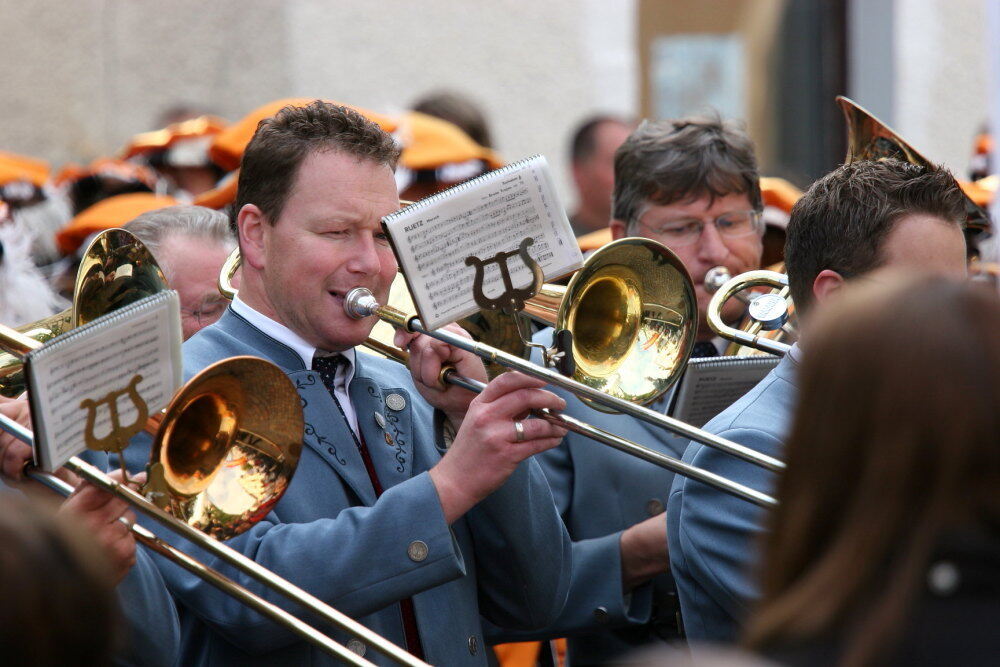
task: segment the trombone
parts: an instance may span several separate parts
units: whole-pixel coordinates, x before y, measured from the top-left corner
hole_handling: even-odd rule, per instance
[[[240,534],[268,512],[287,487],[301,452],[302,416],[298,395],[285,374],[270,362],[252,357],[237,357],[213,364],[184,384],[162,416],[151,418],[146,428],[155,432],[149,486],[153,497],[177,516],[75,456],[63,467],[125,501],[139,511],[333,625],[353,635],[400,664],[427,667],[425,663],[374,632],[219,541]],[[140,526],[129,526],[137,540],[323,650],[352,664],[370,666],[370,662],[278,607],[172,547]],[[103,270],[90,277],[91,293],[105,296],[147,290],[141,274],[102,265]],[[34,338],[0,324],[0,345],[20,366],[23,355],[44,345]],[[0,414],[0,429],[33,446],[33,432]],[[126,235],[117,239],[132,247],[127,257],[139,256],[160,271],[144,246],[128,232],[112,230]],[[61,492],[66,489],[41,471],[29,471],[28,475]],[[92,307],[86,293],[72,306],[74,311]]]
[[[707,313],[708,325],[719,335],[736,343],[781,356],[787,353],[791,346],[759,335],[761,329],[768,330],[780,328],[788,314],[790,304],[787,275],[762,270],[746,272],[733,278],[720,287],[711,300]],[[878,160],[890,158],[920,166],[933,166],[932,162],[920,153],[899,135],[868,111],[847,97],[837,96],[836,101],[845,118],[848,142],[845,164],[865,160]],[[721,317],[722,307],[727,300],[741,291],[752,286],[767,286],[779,290],[777,295],[761,295],[750,303],[751,328],[742,331],[725,324]],[[967,195],[963,194],[966,212],[966,223],[969,229],[981,230],[990,228],[989,215]]]
[[[109,229],[96,235],[83,254],[76,277],[72,306],[65,311],[17,328],[19,332],[38,342],[45,342],[71,329],[85,324],[103,315],[168,288],[164,275],[150,252],[136,237],[123,229]],[[0,351],[0,396],[17,397],[25,389],[20,357],[10,353]]]
[[[740,274],[723,283],[714,293],[707,308],[706,317],[709,327],[718,335],[737,344],[753,348],[779,356],[784,356],[791,349],[791,345],[772,339],[761,333],[781,329],[788,317],[790,299],[787,275],[769,270],[755,270]],[[748,310],[752,325],[745,331],[724,323],[721,311],[728,300],[744,290],[759,286],[770,287],[778,291],[759,295],[750,300]]]
[[[694,332],[690,315],[696,306],[689,278],[676,256],[659,243],[645,239],[631,238],[612,243],[592,255],[563,291],[556,286],[543,286],[541,298],[529,300],[527,310],[533,318],[543,321],[557,311],[554,324],[574,329],[574,345],[584,353],[576,352],[582,383],[498,348],[444,331],[428,331],[416,315],[407,315],[395,307],[379,305],[368,290],[351,290],[345,299],[345,311],[358,319],[374,315],[392,326],[430,335],[496,364],[541,378],[599,406],[644,420],[773,471],[783,471],[784,462],[596,388],[622,390],[634,400],[652,401],[665,391],[682,370]],[[770,507],[777,504],[773,497],[563,414],[541,411],[537,416],[676,473],[704,483],[759,506]],[[225,262],[219,278],[220,292],[231,299],[237,293],[230,282],[241,262],[238,249]],[[637,373],[640,367],[659,367],[669,364],[667,377],[617,382],[623,366]],[[364,345],[403,364],[407,354],[386,343],[370,337]],[[482,391],[483,383],[445,371],[442,380],[475,391]],[[652,342],[668,350],[658,357],[650,351]]]

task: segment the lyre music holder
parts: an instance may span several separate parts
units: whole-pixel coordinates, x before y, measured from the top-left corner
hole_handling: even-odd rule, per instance
[[[499,311],[513,318],[517,328],[518,334],[526,346],[540,349],[546,365],[557,368],[562,375],[573,376],[575,365],[572,354],[572,334],[567,330],[556,330],[553,335],[553,348],[548,348],[531,340],[531,334],[522,312],[526,301],[536,295],[543,284],[544,276],[541,266],[529,255],[528,248],[534,244],[534,239],[530,236],[522,239],[517,250],[497,252],[493,257],[484,260],[472,255],[466,257],[465,264],[474,267],[473,296],[476,303],[483,310]],[[513,283],[507,261],[518,255],[532,274],[532,281],[523,288],[516,288]],[[498,296],[491,298],[486,296],[483,290],[486,265],[496,264],[503,283],[503,290]]]

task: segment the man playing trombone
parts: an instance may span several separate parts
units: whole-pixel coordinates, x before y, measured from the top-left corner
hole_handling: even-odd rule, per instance
[[[706,430],[779,459],[796,398],[795,368],[800,355],[808,353],[808,319],[848,281],[872,279],[870,272],[884,266],[954,277],[966,276],[966,246],[962,230],[966,218],[964,196],[948,170],[889,160],[845,164],[816,182],[792,209],[786,240],[785,257],[789,288],[805,330],[800,340],[759,384],[704,426]],[[735,640],[749,603],[757,596],[752,581],[756,545],[764,524],[763,509],[679,476],[674,480],[666,510],[671,569],[676,582],[689,640],[728,642]],[[690,443],[683,461],[769,494],[774,481],[773,473],[700,444]]]
[[[540,468],[526,458],[559,442],[564,430],[526,415],[530,409],[563,409],[564,401],[540,388],[545,383],[513,372],[493,381],[480,396],[437,382],[443,364],[451,364],[468,377],[486,379],[479,359],[426,337],[399,333],[396,342],[409,350],[412,375],[394,362],[354,352],[373,327],[374,319],[352,320],[344,311],[344,297],[352,287],[367,287],[384,301],[397,266],[379,220],[399,207],[392,171],[399,153],[392,138],[355,111],[318,101],[306,107],[287,107],[260,124],[243,157],[234,217],[243,259],[241,292],[223,318],[184,343],[185,372],[188,376],[218,360],[243,354],[265,357],[285,369],[300,393],[306,422],[300,466],[283,498],[266,518],[228,544],[430,663],[486,665],[486,647],[479,615],[499,626],[526,629],[550,624],[562,609],[569,577],[569,541]],[[181,608],[184,664],[327,664],[315,649],[171,565],[162,571]],[[373,661],[380,657],[356,639],[339,632],[335,638]],[[149,451],[127,450],[131,467],[143,464]]]
[[[572,665],[604,664],[635,647],[660,639],[680,638],[677,601],[670,576],[663,513],[673,473],[603,447],[595,447],[590,438],[570,432],[561,445],[538,456],[573,540],[574,576],[567,605],[559,621],[540,636],[569,635],[569,660]],[[725,266],[733,275],[759,267],[762,251],[762,200],[753,142],[735,123],[717,118],[691,118],[642,123],[617,150],[610,230],[615,240],[630,236],[646,237],[663,243],[681,259],[694,281],[699,317],[695,356],[714,356],[724,350],[724,343],[706,327],[704,313],[712,295],[704,287],[704,276],[712,267]],[[680,458],[687,440],[631,417],[592,410],[574,397],[564,394],[570,415],[621,437],[650,445],[659,452]],[[551,344],[546,330],[537,335],[536,342]],[[743,314],[740,310],[728,314],[735,320]]]

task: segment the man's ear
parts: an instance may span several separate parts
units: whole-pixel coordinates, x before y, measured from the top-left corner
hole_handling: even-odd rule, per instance
[[[237,222],[242,259],[244,264],[258,270],[263,269],[265,256],[264,247],[264,239],[268,230],[266,228],[269,224],[261,210],[254,204],[245,204],[238,213]]]
[[[821,304],[827,300],[832,296],[846,284],[844,277],[836,271],[825,269],[818,274],[814,280],[812,290],[815,303]]]
[[[626,237],[626,224],[620,220],[612,219],[609,224],[612,240],[618,240]]]

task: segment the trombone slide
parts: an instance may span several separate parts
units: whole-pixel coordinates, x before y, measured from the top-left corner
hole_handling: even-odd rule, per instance
[[[333,625],[353,634],[359,639],[400,664],[415,667],[430,667],[426,663],[308,593],[268,570],[251,559],[185,523],[178,520],[129,487],[115,481],[90,464],[74,456],[64,467],[89,482],[129,503],[132,507],[160,523],[197,546],[202,548],[268,587],[280,593]],[[34,437],[31,431],[5,415],[0,414],[0,428],[33,447]],[[329,651],[324,642],[317,645],[325,651]],[[249,603],[251,607],[267,615],[265,611]],[[198,562],[198,569],[210,570]],[[314,630],[317,634],[330,642],[329,638]],[[370,665],[366,660],[355,664]],[[179,562],[179,566],[189,569]],[[349,653],[357,658],[357,654]]]
[[[549,383],[634,417],[656,424],[682,436],[714,447],[739,458],[776,472],[784,470],[784,462],[633,403],[612,396],[518,357],[444,330],[429,331],[423,326],[418,317],[406,315],[391,307],[379,305],[366,289],[357,288],[349,292],[345,300],[345,308],[352,317],[364,317],[375,315],[395,326],[434,337],[488,361],[543,379]],[[617,436],[565,415],[539,413],[541,417],[677,473],[685,475],[758,505],[766,507],[776,505],[776,499],[759,492]],[[462,377],[463,386],[470,388],[471,381]],[[455,375],[445,374],[450,382]]]

